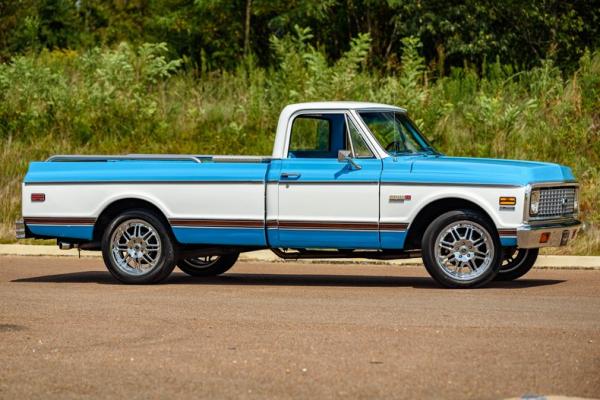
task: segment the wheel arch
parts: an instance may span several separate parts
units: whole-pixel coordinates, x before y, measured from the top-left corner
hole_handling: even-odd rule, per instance
[[[156,205],[150,201],[144,199],[133,197],[126,197],[124,198],[116,199],[106,205],[100,213],[94,225],[93,236],[93,241],[100,241],[105,230],[112,220],[118,215],[126,211],[136,209],[141,209],[150,211],[157,216],[173,236],[172,228],[164,212]]]
[[[416,249],[420,248],[421,240],[428,226],[439,216],[449,211],[463,209],[467,209],[475,211],[479,213],[486,218],[495,229],[496,225],[494,219],[486,209],[471,200],[460,197],[445,197],[431,201],[420,209],[409,225],[405,242],[405,249]]]

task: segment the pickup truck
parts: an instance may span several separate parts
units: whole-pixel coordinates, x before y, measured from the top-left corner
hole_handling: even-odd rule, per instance
[[[409,118],[405,109],[383,104],[355,102],[320,102],[287,105],[280,114],[272,156],[143,155],[87,156],[56,155],[43,162],[31,162],[22,187],[22,219],[16,222],[17,238],[56,238],[61,249],[101,250],[106,267],[115,278],[124,283],[156,283],[166,278],[176,266],[192,276],[220,275],[232,267],[241,252],[270,249],[283,259],[322,258],[396,259],[421,256],[428,273],[443,287],[476,287],[496,279],[513,280],[531,270],[541,247],[566,245],[578,233],[578,186],[569,167],[548,163],[492,159],[448,157],[437,152]]]

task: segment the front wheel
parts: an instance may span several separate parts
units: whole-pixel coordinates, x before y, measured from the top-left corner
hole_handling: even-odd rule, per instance
[[[177,265],[182,271],[191,276],[215,276],[223,274],[233,266],[239,257],[239,253],[234,253],[218,256],[209,256],[183,259],[178,262]]]
[[[537,259],[539,253],[539,249],[513,249],[505,253],[498,273],[495,279],[501,281],[509,281],[517,279],[521,277],[531,270]]]
[[[127,211],[116,217],[105,231],[102,238],[102,253],[105,264],[110,273],[121,282],[131,284],[145,284],[158,282],[166,278],[175,267],[176,253],[170,233],[163,222],[154,214],[144,209]]]
[[[501,248],[499,237],[493,225],[481,214],[475,211],[466,209],[447,212],[434,220],[426,230],[422,240],[423,261],[427,270],[434,280],[443,286],[453,288],[465,288],[481,286],[486,284],[494,278],[500,266]]]

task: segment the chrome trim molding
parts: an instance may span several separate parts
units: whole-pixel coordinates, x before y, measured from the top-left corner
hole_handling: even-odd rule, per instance
[[[343,181],[321,180],[310,181],[276,180],[245,180],[223,181],[201,180],[169,181],[131,181],[60,181],[38,182],[24,182],[25,186],[64,185],[106,185],[141,184],[164,185],[182,185],[205,184],[274,184],[278,183],[289,184],[329,184],[338,185],[343,184],[350,185],[365,184],[387,186],[446,186],[457,187],[464,186],[468,187],[511,188],[515,188],[522,187],[522,185],[502,184],[468,183],[440,183],[418,182],[390,182],[368,181]]]
[[[103,162],[116,160],[125,161],[191,161],[197,163],[213,162],[216,163],[266,163],[274,158],[267,156],[226,155],[203,155],[181,154],[128,154],[126,155],[54,155],[45,160],[45,162]]]
[[[162,155],[145,155],[131,154],[129,155],[54,155],[45,160],[45,162],[103,162],[115,160],[128,161],[128,160],[147,161],[192,161],[196,163],[201,163],[200,159],[196,156],[188,155],[172,155],[168,154]]]
[[[488,184],[484,183],[475,183],[453,182],[449,183],[437,182],[381,182],[382,186],[442,186],[452,186],[483,187],[514,188],[518,188],[523,187],[523,185],[509,184],[498,184],[492,183]]]
[[[272,180],[267,181],[268,184],[275,184],[279,183],[288,184],[359,184],[379,184],[383,186],[439,186],[462,187],[460,186],[473,187],[502,188],[518,188],[523,187],[522,185],[504,184],[465,183],[441,183],[419,182],[390,182],[368,181],[331,181],[327,180],[303,181]]]

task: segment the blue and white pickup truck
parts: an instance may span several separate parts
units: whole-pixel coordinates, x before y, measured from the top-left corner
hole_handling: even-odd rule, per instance
[[[568,167],[549,163],[488,159],[447,157],[437,152],[409,119],[405,109],[382,104],[351,102],[323,102],[288,105],[280,115],[272,157],[181,155],[55,156],[43,162],[31,162],[22,187],[22,220],[17,222],[17,238],[56,238],[60,247],[101,250],[107,267],[115,278],[126,283],[154,283],[165,279],[176,266],[193,276],[219,275],[232,267],[241,252],[268,248],[284,259],[317,258],[347,258],[392,259],[422,256],[426,269],[439,284],[449,287],[471,287],[484,285],[494,279],[517,279],[534,265],[540,247],[564,245],[578,233],[578,185]]]

